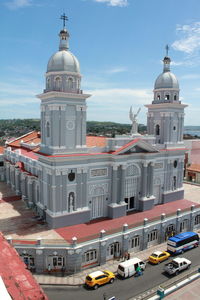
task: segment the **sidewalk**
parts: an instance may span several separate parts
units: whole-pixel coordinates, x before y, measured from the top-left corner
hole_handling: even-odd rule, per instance
[[[88,269],[85,270],[75,274],[67,276],[62,276],[62,274],[53,275],[45,274],[41,274],[37,275],[35,274],[34,276],[38,282],[39,283],[45,285],[61,285],[76,286],[81,285],[84,283],[86,275],[92,272],[99,270],[109,270],[115,273],[117,270],[118,264],[124,260],[120,259],[121,260],[114,259],[116,260],[111,260],[106,263],[106,264]],[[136,257],[140,258],[142,260],[147,260],[151,253],[157,250],[164,251],[166,251],[166,241],[165,243],[159,244],[139,252],[134,253],[134,252],[130,253],[131,257],[131,258]]]

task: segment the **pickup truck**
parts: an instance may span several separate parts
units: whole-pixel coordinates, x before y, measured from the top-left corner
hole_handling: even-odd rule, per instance
[[[164,270],[167,274],[172,275],[178,275],[179,272],[186,269],[190,268],[191,264],[191,261],[185,258],[181,257],[177,258],[174,258],[172,261],[165,265]]]

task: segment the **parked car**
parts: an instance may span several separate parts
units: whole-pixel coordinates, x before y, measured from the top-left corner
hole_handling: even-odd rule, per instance
[[[156,251],[154,252],[149,256],[148,261],[153,264],[158,264],[163,261],[168,259],[170,257],[170,253],[169,253],[165,251],[161,252],[163,251]]]
[[[126,261],[119,264],[118,267],[117,272],[121,277],[126,278],[132,276],[136,274],[136,270],[139,266],[141,269],[142,270],[144,270],[146,266],[146,263],[140,259],[138,258],[133,258],[131,259]]]
[[[115,274],[110,271],[107,270],[103,271],[96,271],[91,273],[86,276],[85,283],[88,287],[96,289],[100,286],[105,284],[108,283],[113,283],[115,279]]]
[[[182,271],[186,269],[190,268],[191,264],[191,261],[187,259],[182,257],[177,257],[179,258],[174,258],[172,261],[165,265],[164,270],[167,274],[172,275],[178,275],[180,271]]]

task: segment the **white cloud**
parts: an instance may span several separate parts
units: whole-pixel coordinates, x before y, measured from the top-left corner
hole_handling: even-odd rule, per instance
[[[102,3],[106,3],[107,5],[112,6],[124,7],[128,6],[128,0],[93,0],[96,2]]]
[[[189,25],[177,25],[176,31],[180,38],[175,41],[172,45],[172,47],[176,50],[181,51],[187,54],[193,54],[199,50],[200,48],[200,22],[196,22]]]
[[[14,10],[20,8],[22,8],[27,7],[32,5],[32,0],[14,0],[6,2],[5,3],[5,4],[9,9]]]
[[[105,72],[109,74],[113,74],[125,72],[127,71],[127,68],[125,67],[114,67],[116,68],[112,68],[105,71]]]
[[[132,104],[134,111],[145,104],[151,103],[153,95],[151,90],[143,89],[126,89],[115,88],[111,89],[97,89],[84,91],[92,95],[88,100],[88,120],[110,121],[126,123],[130,122],[128,114],[129,113],[129,109]],[[146,118],[145,109],[143,109],[139,117],[139,123],[146,123]]]

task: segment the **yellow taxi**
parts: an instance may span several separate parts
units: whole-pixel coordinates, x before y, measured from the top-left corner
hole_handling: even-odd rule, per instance
[[[155,264],[157,264],[163,261],[168,259],[170,255],[168,252],[164,251],[163,252],[159,251],[156,251],[154,252],[150,255],[148,259],[150,263]]]
[[[91,273],[86,276],[85,282],[86,286],[96,289],[100,286],[105,284],[108,283],[113,283],[115,279],[115,275],[111,272],[107,270],[103,271],[96,271]]]

